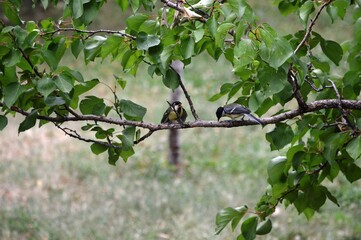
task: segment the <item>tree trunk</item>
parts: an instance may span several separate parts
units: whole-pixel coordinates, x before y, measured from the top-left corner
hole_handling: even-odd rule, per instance
[[[180,150],[180,134],[178,129],[170,129],[169,132],[169,165],[174,166],[177,173],[177,175],[182,175],[182,164]],[[175,60],[177,61],[173,61],[171,65],[181,78],[183,77],[183,64],[181,61]],[[179,101],[180,99],[181,92],[180,88],[178,88],[173,92],[171,92],[170,97],[170,102]]]

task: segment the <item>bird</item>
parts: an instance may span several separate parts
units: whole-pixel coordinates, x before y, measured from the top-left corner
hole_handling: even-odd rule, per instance
[[[180,101],[176,101],[172,103],[164,113],[162,119],[161,118],[161,123],[170,123],[179,121],[182,123],[184,123],[188,115],[186,111],[182,106],[182,104]]]
[[[256,122],[262,125],[264,125],[264,122],[260,119],[251,114],[251,111],[246,107],[242,105],[235,103],[231,103],[217,109],[216,114],[218,121],[219,121],[221,117],[228,117],[234,120],[245,115],[247,116]]]

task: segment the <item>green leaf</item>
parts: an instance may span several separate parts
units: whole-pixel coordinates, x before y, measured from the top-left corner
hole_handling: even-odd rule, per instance
[[[256,238],[256,232],[258,220],[258,217],[254,216],[256,217],[251,217],[246,220],[242,223],[241,228],[242,236],[247,240],[252,240]]]
[[[292,147],[288,149],[287,154],[287,159],[292,162],[292,164],[293,168],[297,170],[299,166],[300,165],[305,153],[304,151],[304,147],[301,143],[301,145],[297,145],[293,146]]]
[[[215,228],[216,233],[214,234],[218,235],[232,220],[231,226],[232,225],[233,232],[235,228],[241,219],[246,213],[249,209],[245,206],[241,206],[243,207],[233,208],[229,207],[222,210],[217,213],[216,218],[216,230]]]
[[[206,27],[213,38],[217,33],[217,21],[214,15],[212,15],[212,17],[206,21]]]
[[[193,38],[194,37],[187,37],[181,41],[180,47],[180,51],[183,58],[186,59],[191,58],[194,53],[195,42]]]
[[[306,208],[303,212],[307,219],[308,220],[310,220],[314,214],[315,212],[316,211],[310,208]]]
[[[241,81],[236,81],[238,82],[234,83],[231,89],[228,94],[228,97],[227,102],[240,90],[243,85],[243,82]]]
[[[293,54],[293,50],[289,42],[284,38],[280,37],[277,37],[272,40],[272,42],[271,46],[268,46],[264,43],[261,44],[260,51],[260,55],[262,59],[268,63],[272,67],[276,69],[286,62]]]
[[[343,52],[342,48],[337,42],[329,40],[323,40],[325,41],[321,41],[321,48],[325,55],[333,62],[337,65],[338,65],[343,56]]]
[[[121,87],[123,90],[125,89],[127,82],[124,78],[116,76],[114,73],[113,75],[117,82]]]
[[[179,84],[179,79],[180,77],[177,72],[176,72],[172,69],[168,69],[165,76],[163,76],[163,79],[162,79],[165,86],[169,88],[173,91],[177,88],[178,88]]]
[[[278,7],[279,11],[284,15],[289,15],[289,14],[294,12],[298,10],[299,8],[298,4],[294,4],[293,2],[295,1],[280,1]]]
[[[75,58],[77,58],[82,50],[84,49],[84,45],[82,40],[78,38],[74,38],[71,44],[71,51]]]
[[[339,207],[340,207],[340,206],[335,196],[333,196],[331,192],[325,187],[324,186],[320,186],[321,190],[326,194],[327,198]]]
[[[156,46],[160,44],[160,40],[157,36],[151,35],[148,34],[144,32],[140,32],[137,37],[136,41],[137,45],[137,49],[140,50],[147,50],[151,47]]]
[[[331,3],[331,4],[327,6],[327,12],[333,22],[339,17],[343,20],[346,13],[347,8],[350,4],[350,1],[348,0],[336,0]]]
[[[308,186],[305,190],[304,188],[306,202],[307,204],[307,208],[310,208],[316,211],[318,211],[324,204],[326,200],[326,195],[321,186]]]
[[[264,98],[270,97],[277,93],[281,92],[285,87],[287,84],[287,73],[281,68],[277,70],[273,68],[266,66],[259,70],[258,77],[264,92],[263,91]]]
[[[18,49],[14,49],[6,55],[3,59],[3,63],[6,67],[10,67],[14,66],[20,62],[22,57],[22,56],[19,50]]]
[[[45,100],[45,104],[51,107],[55,106],[59,106],[64,104],[66,103],[64,99],[61,97],[51,96],[47,96]]]
[[[347,153],[355,160],[358,160],[356,159],[360,158],[361,152],[361,137],[359,136],[355,138],[347,144],[346,149]]]
[[[222,23],[222,24],[218,26],[215,37],[215,43],[217,47],[223,48],[224,46],[225,39],[226,37],[229,33],[228,33],[235,25],[233,23],[229,23],[225,22],[227,23]]]
[[[107,38],[101,48],[101,58],[104,59],[110,54],[111,54],[114,56],[118,53],[119,45],[120,47],[123,41],[123,38],[119,36],[113,35],[108,37]]]
[[[139,10],[140,4],[140,0],[129,0],[129,4],[130,4],[133,11],[133,13],[137,12],[138,8]]]
[[[19,9],[15,6],[7,1],[4,1],[6,2],[0,4],[2,7],[2,11],[3,13],[11,23],[15,25],[19,25],[23,23],[22,22],[19,16]]]
[[[83,6],[83,1],[81,0],[71,0],[70,5],[71,3],[72,17],[75,19],[80,18],[83,14],[84,11]]]
[[[131,16],[126,19],[126,23],[129,30],[131,30],[138,31],[140,27],[149,17],[148,15],[142,14],[137,14],[132,16]]]
[[[25,92],[26,88],[25,86],[21,85],[17,82],[13,82],[15,83],[10,83],[10,84],[4,87],[3,91],[4,97],[4,101],[5,105],[9,108],[16,102],[21,94]]]
[[[41,53],[44,59],[49,66],[52,70],[56,70],[61,59],[65,52],[66,48],[65,42],[65,38],[61,38],[58,42],[53,42],[46,47],[42,48]]]
[[[108,148],[108,163],[112,165],[115,165],[116,161],[119,159],[121,150],[120,149],[112,148]]]
[[[55,76],[54,81],[55,84],[58,89],[63,92],[68,93],[73,89],[73,83],[71,78],[64,74],[60,74],[59,76]]]
[[[299,16],[301,20],[305,27],[307,25],[309,17],[310,14],[315,10],[313,1],[309,0],[306,2],[300,7],[299,12]]]
[[[255,45],[251,39],[244,39],[238,43],[234,49],[234,57],[236,61],[236,63],[235,63],[237,67],[241,67],[253,62],[253,61],[257,55],[257,49]]]
[[[53,92],[56,88],[56,86],[54,80],[48,77],[47,77],[40,79],[37,83],[37,88],[40,93],[45,97],[43,98],[47,98],[47,96]]]
[[[130,126],[132,127],[127,127],[123,130],[121,138],[122,144],[122,151],[127,151],[132,150],[134,144],[135,128],[134,126]]]
[[[32,110],[30,114],[27,116],[26,117],[24,121],[20,123],[18,130],[18,133],[23,132],[33,127],[36,123],[37,118],[38,114],[36,113],[39,111],[35,110]]]
[[[124,13],[127,9],[129,4],[128,0],[115,0],[115,1],[121,9]]]
[[[353,163],[343,163],[339,165],[341,166],[340,167],[342,172],[350,183],[354,182],[360,179],[361,179],[361,168],[355,164]]]
[[[2,115],[0,115],[0,131],[4,129],[7,125],[8,124],[8,120],[6,116]]]
[[[265,235],[271,232],[272,228],[272,223],[270,219],[268,219],[265,221],[260,223],[258,227],[257,226],[256,234],[259,235]]]
[[[108,150],[108,147],[104,145],[96,143],[94,143],[90,146],[91,148],[92,153],[96,154],[97,155],[98,155]]]
[[[86,42],[84,50],[84,56],[87,62],[92,61],[94,61],[96,57],[99,57],[101,53],[101,48],[103,44],[106,40],[106,38],[101,36],[96,36]]]
[[[273,131],[266,133],[266,138],[270,143],[271,149],[274,150],[279,150],[291,142],[294,136],[294,134],[292,128],[288,125],[284,123],[278,123],[274,129]]]
[[[197,43],[203,38],[205,30],[203,29],[205,28],[199,28],[195,30],[193,34],[195,43]]]
[[[147,109],[142,106],[135,103],[129,100],[125,100],[124,99],[120,100],[119,105],[120,111],[124,113],[125,118],[129,120],[140,121],[142,121],[144,116],[145,116]]]
[[[127,162],[128,158],[133,155],[134,155],[135,152],[134,151],[132,147],[131,149],[127,150],[122,150],[120,153],[120,157],[122,157],[123,161],[126,162]]]
[[[88,114],[92,114],[100,116],[104,114],[106,110],[106,106],[103,101],[103,99],[98,98],[94,96],[87,96],[86,98],[81,101],[79,107],[81,112],[86,115]]]
[[[214,95],[210,98],[209,97],[209,101],[213,102],[217,100],[226,94],[229,93],[233,86],[233,84],[231,83],[226,83],[222,85],[220,89],[220,92]]]
[[[272,185],[276,184],[277,183],[281,183],[285,181],[286,179],[285,171],[286,169],[287,158],[283,156],[280,156],[273,158],[269,163],[267,167],[268,179],[269,183]]]

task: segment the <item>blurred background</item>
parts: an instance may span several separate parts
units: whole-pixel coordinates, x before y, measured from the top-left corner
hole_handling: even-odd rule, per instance
[[[136,154],[125,163],[119,160],[116,166],[109,165],[105,154],[97,156],[91,153],[89,144],[68,137],[50,124],[18,134],[17,127],[24,118],[17,116],[9,119],[9,126],[0,133],[0,239],[155,239],[159,240],[176,239],[235,239],[238,232],[232,233],[229,226],[218,236],[214,236],[215,218],[218,211],[226,207],[235,207],[247,204],[252,209],[267,186],[265,177],[268,161],[283,152],[271,152],[264,135],[274,127],[253,126],[230,129],[187,129],[181,131],[182,175],[177,175],[168,163],[168,131],[159,131],[135,147]],[[350,184],[340,175],[333,183],[327,183],[339,200],[340,208],[329,202],[308,222],[304,216],[299,216],[294,208],[280,206],[272,217],[273,229],[271,234],[258,239],[361,239],[361,221],[357,218],[361,212],[361,198],[360,183]],[[117,89],[118,97],[128,99],[148,108],[144,121],[159,122],[167,106],[169,91],[158,77],[150,78],[145,65],[141,67],[136,77],[123,75],[120,63],[96,62],[85,65],[81,59],[76,60],[69,54],[60,64],[75,68],[84,74],[85,79],[97,78],[104,83],[97,86],[94,91],[97,96],[112,101],[112,93],[109,88],[115,85],[113,74],[124,77],[128,83],[125,90]],[[201,120],[216,120],[215,109],[224,103],[225,98],[213,103],[207,100],[217,92],[222,83],[236,81],[229,63],[222,58],[217,62],[203,55],[192,60],[184,71],[184,80]],[[281,16],[271,1],[250,1],[260,23],[267,22],[283,35],[294,32],[302,27],[295,16]],[[351,35],[350,19],[331,25],[325,11],[315,29],[327,39],[346,41]],[[124,16],[113,1],[109,1],[99,15],[98,21],[93,23],[93,28],[124,29]],[[26,13],[30,18],[41,13],[40,9]],[[60,13],[53,9],[52,14]],[[188,120],[194,120],[190,114]]]

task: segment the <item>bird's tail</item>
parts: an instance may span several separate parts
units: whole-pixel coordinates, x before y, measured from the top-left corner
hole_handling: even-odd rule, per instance
[[[255,121],[263,126],[264,124],[264,122],[260,119],[256,117],[251,114],[246,114],[249,118]]]

